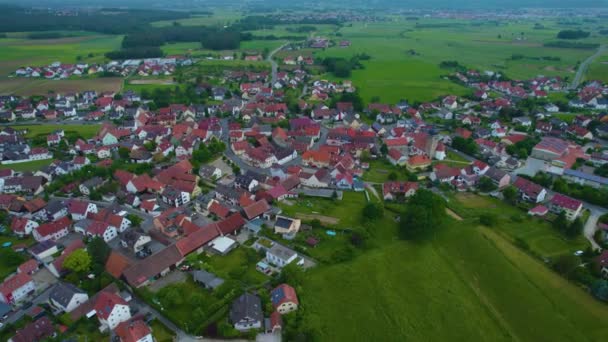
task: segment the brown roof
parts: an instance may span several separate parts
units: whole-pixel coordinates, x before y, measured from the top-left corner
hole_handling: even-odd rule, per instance
[[[129,259],[123,255],[117,252],[112,251],[106,262],[105,267],[106,270],[109,274],[118,279],[122,275],[123,271],[129,267],[130,265]]]
[[[186,237],[179,240],[175,245],[182,257],[184,257],[193,251],[197,249],[211,241],[220,235],[218,227],[216,223],[212,223],[202,227],[193,233]]]
[[[246,222],[240,213],[233,213],[223,221],[217,222],[217,225],[222,234],[224,235],[233,233],[240,228],[245,225]]]
[[[248,206],[243,209],[247,218],[251,220],[252,219],[257,217],[261,215],[267,211],[270,210],[270,206],[268,205],[267,201],[262,199]]]
[[[174,244],[169,246],[157,253],[139,262],[124,270],[123,275],[129,284],[136,287],[147,281],[149,279],[157,275],[162,271],[182,261],[183,257],[176,245]]]

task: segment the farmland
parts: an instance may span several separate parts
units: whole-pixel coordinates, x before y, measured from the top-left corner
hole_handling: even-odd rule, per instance
[[[371,23],[352,23],[340,28],[338,37],[328,35],[335,40],[349,39],[353,45],[349,48],[332,47],[315,53],[317,57],[349,57],[362,52],[372,57],[370,61],[364,61],[364,70],[355,70],[351,78],[358,87],[364,100],[369,101],[375,95],[385,102],[395,102],[403,98],[413,101],[429,101],[440,95],[451,93],[458,95],[466,94],[466,90],[442,78],[449,71],[440,69],[438,65],[441,61],[456,60],[467,67],[504,73],[511,78],[527,78],[539,75],[559,75],[565,77],[573,76],[578,63],[593,53],[593,50],[544,47],[544,43],[556,40],[556,34],[562,27],[555,22],[547,20],[542,22],[542,29],[536,28],[534,21],[504,22],[467,22],[455,20],[421,19],[416,21],[406,21]],[[581,41],[595,43],[602,41],[592,36]]]
[[[35,171],[39,170],[44,167],[49,165],[54,159],[47,159],[45,160],[38,160],[27,162],[11,164],[0,164],[0,169],[11,169],[14,171],[20,172],[31,171]]]
[[[88,139],[94,137],[100,129],[100,126],[95,124],[87,125],[76,125],[64,124],[60,125],[54,124],[44,124],[40,125],[10,125],[14,129],[20,131],[27,130],[26,137],[28,138],[32,138],[39,135],[45,135],[49,134],[54,131],[61,129],[67,132],[72,131],[76,132],[84,138]]]
[[[514,229],[501,223],[497,228],[484,228],[468,217],[463,221],[440,230],[430,241],[423,243],[411,243],[395,239],[395,224],[386,212],[382,222],[374,225],[373,239],[376,247],[343,264],[324,266],[308,271],[299,290],[299,296],[305,310],[303,320],[317,338],[323,340],[372,340],[382,336],[386,341],[417,340],[546,340],[600,340],[608,331],[600,322],[608,310],[574,285],[562,279],[539,261],[513,246],[506,236]],[[500,205],[484,198],[471,198],[472,204],[466,204],[470,210],[504,210],[506,205]],[[563,246],[536,247],[557,253],[563,251]],[[544,227],[536,228],[532,226],[535,235],[548,234]],[[348,303],[348,311],[345,315],[343,303]],[[333,215],[340,215],[340,211],[330,210]],[[521,229],[531,225],[520,223]],[[347,208],[353,209],[350,199]]]

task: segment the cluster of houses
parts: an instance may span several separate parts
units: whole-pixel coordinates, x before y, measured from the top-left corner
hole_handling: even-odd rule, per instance
[[[66,79],[74,76],[78,77],[103,73],[109,73],[119,75],[125,77],[135,73],[140,76],[163,76],[172,75],[175,71],[175,67],[192,65],[193,60],[179,56],[170,57],[164,58],[132,59],[121,61],[111,61],[105,64],[91,64],[85,63],[67,64],[59,62],[54,62],[46,66],[27,66],[18,68],[13,74],[18,77],[56,79]]]

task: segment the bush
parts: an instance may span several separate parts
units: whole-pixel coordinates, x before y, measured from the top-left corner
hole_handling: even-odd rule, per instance
[[[479,220],[480,224],[481,224],[488,227],[492,227],[496,225],[498,220],[497,216],[493,214],[487,213],[485,213],[480,215]]]
[[[529,244],[522,238],[520,237],[516,237],[514,241],[514,245],[519,248],[523,250],[528,251],[530,248]]]

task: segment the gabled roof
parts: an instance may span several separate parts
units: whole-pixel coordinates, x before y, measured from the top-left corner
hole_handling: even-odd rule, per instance
[[[138,320],[131,320],[123,322],[118,325],[115,330],[116,335],[120,337],[120,342],[136,342],[147,336],[151,334],[151,330],[146,324],[145,322],[140,319]]]
[[[105,270],[111,275],[115,278],[120,278],[124,270],[128,268],[130,265],[129,259],[123,255],[117,252],[112,251],[106,262],[105,266]]]
[[[246,222],[240,213],[233,213],[228,217],[224,220],[217,223],[218,228],[223,235],[232,234],[237,230],[244,226]]]
[[[6,298],[10,297],[13,292],[14,291],[20,288],[32,280],[31,276],[26,273],[19,273],[4,280],[4,282],[0,286],[0,293],[4,295]]]
[[[285,284],[281,284],[273,289],[270,293],[272,305],[276,308],[282,304],[287,302],[291,302],[296,304],[299,304],[295,289],[289,285]]]
[[[182,257],[184,257],[189,254],[195,250],[208,243],[220,235],[219,229],[216,223],[212,223],[198,229],[198,230],[183,238],[178,241],[175,245]]]
[[[270,210],[270,207],[266,201],[262,199],[248,206],[243,209],[245,214],[246,218],[250,220],[257,217]]]
[[[128,305],[126,301],[122,298],[116,294],[108,292],[103,292],[99,294],[96,300],[94,308],[97,314],[97,316],[105,320],[109,317],[113,310],[116,305]]]

